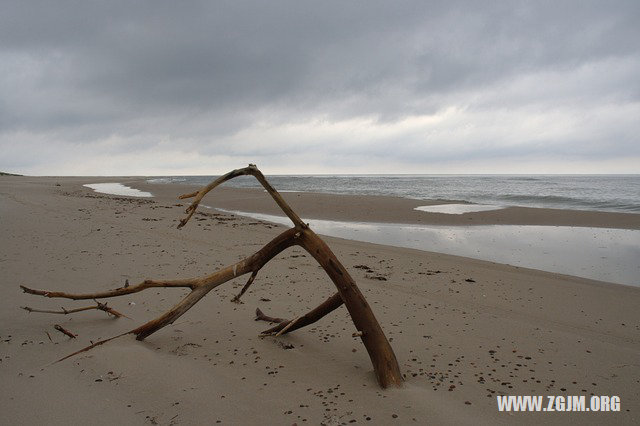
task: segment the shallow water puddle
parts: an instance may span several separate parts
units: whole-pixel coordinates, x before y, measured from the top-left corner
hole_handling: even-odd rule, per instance
[[[317,234],[372,243],[450,254],[500,263],[627,285],[640,286],[640,230],[553,226],[491,225],[481,226],[434,226],[349,222],[318,220],[305,220]],[[230,213],[279,224],[291,225],[290,219],[281,216],[216,209],[222,212]]]
[[[143,191],[133,188],[127,186],[120,183],[98,183],[94,184],[86,184],[82,186],[90,188],[97,192],[107,194],[124,196],[143,197],[154,197],[151,193]]]
[[[432,213],[457,214],[461,214],[473,212],[478,212],[495,210],[499,210],[505,208],[501,206],[492,205],[470,204],[440,204],[436,205],[420,206],[413,209],[415,210]]]

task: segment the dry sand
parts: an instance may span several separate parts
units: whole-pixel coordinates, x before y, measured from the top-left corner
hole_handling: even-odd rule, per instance
[[[89,303],[24,295],[18,285],[77,292],[103,290],[152,278],[178,278],[203,275],[253,253],[285,228],[249,219],[214,213],[196,215],[183,230],[174,229],[186,206],[173,197],[185,187],[134,184],[157,195],[152,200],[96,194],[81,184],[110,181],[102,178],[34,178],[0,177],[0,291],[0,378],[3,384],[0,402],[1,424],[350,424],[488,424],[539,423],[638,424],[640,417],[640,289],[452,256],[330,238],[325,239],[353,275],[391,341],[406,379],[403,389],[379,390],[367,355],[344,307],[309,327],[278,338],[257,338],[269,324],[253,321],[256,306],[272,316],[293,317],[313,307],[335,291],[322,270],[298,247],[284,252],[262,270],[240,306],[229,301],[245,282],[245,276],[216,289],[176,322],[140,343],[128,335],[71,359],[51,365],[53,361],[95,341],[127,331],[167,310],[186,292],[177,289],[151,290],[109,301],[109,305],[132,318],[113,319],[95,310],[67,316],[25,312],[20,306],[55,309],[85,306]],[[638,215],[563,212],[532,209],[476,213],[452,219],[438,214],[397,214],[399,204],[425,204],[402,199],[285,194],[302,216],[343,220],[405,221],[460,221],[493,223],[574,224],[638,229]],[[622,411],[605,413],[499,413],[495,395],[507,395],[587,395],[619,395]],[[262,191],[220,189],[203,201],[210,205],[271,213]],[[79,335],[72,340],[53,329],[57,323]],[[132,182],[136,179],[118,178],[111,181]]]

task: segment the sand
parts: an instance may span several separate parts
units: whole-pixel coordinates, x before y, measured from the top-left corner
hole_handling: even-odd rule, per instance
[[[429,202],[389,196],[364,196],[302,193],[285,192],[281,194],[297,213],[303,218],[345,221],[361,221],[386,223],[444,225],[540,225],[596,227],[623,229],[640,229],[640,214],[517,207],[455,215],[413,210],[417,207],[431,204],[456,203],[452,200],[433,201]],[[216,189],[216,193],[206,198],[203,204],[221,209],[272,214],[283,214],[262,189],[236,189],[223,186]],[[173,186],[147,183],[138,179],[130,179],[130,184],[136,188],[161,197],[172,197],[174,192]],[[189,192],[199,187],[180,185],[177,190]],[[97,178],[96,182],[101,182],[101,178]]]
[[[344,307],[309,327],[281,337],[257,338],[269,324],[253,321],[256,306],[272,316],[293,317],[317,305],[335,291],[316,263],[298,247],[284,252],[265,267],[239,305],[229,302],[246,280],[244,276],[213,291],[173,324],[141,342],[128,335],[61,363],[52,362],[95,341],[125,332],[169,309],[186,292],[178,289],[153,290],[110,300],[108,304],[131,318],[113,319],[98,311],[58,315],[25,312],[20,306],[54,309],[87,306],[88,302],[41,298],[22,293],[18,285],[77,292],[103,290],[152,278],[178,278],[204,275],[251,254],[286,228],[268,223],[209,211],[197,216],[182,230],[174,229],[186,205],[173,196],[189,189],[170,185],[147,185],[134,178],[33,178],[4,176],[0,178],[1,277],[0,286],[0,367],[2,424],[388,424],[602,423],[637,424],[640,420],[640,289],[442,254],[329,238],[325,239],[356,280],[391,341],[406,379],[403,389],[379,390],[367,355]],[[453,222],[576,225],[638,229],[638,215],[529,209],[508,209],[459,215],[440,215],[410,210],[425,202],[379,197],[349,197],[290,193],[285,195],[302,216],[324,219],[449,224]],[[619,395],[622,411],[602,413],[499,413],[495,395],[587,395]],[[263,191],[220,189],[203,201],[211,206],[274,213]],[[127,182],[156,196],[148,199],[97,194],[82,183]],[[79,335],[74,340],[54,329],[56,323]]]

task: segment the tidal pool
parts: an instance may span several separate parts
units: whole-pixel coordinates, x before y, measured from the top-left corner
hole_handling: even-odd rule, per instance
[[[96,192],[114,195],[128,196],[139,197],[154,197],[151,193],[143,191],[133,188],[127,186],[120,183],[97,183],[93,184],[88,184],[82,185],[92,189]]]
[[[640,287],[640,230],[555,226],[488,225],[482,226],[437,226],[310,220],[305,220],[317,234],[367,242],[449,254],[576,276],[609,282]],[[279,224],[292,225],[288,217],[217,209],[215,210]]]

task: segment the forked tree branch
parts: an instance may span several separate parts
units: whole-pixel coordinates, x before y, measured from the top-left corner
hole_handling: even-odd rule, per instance
[[[384,388],[388,386],[400,386],[403,380],[395,355],[389,343],[366,300],[348,272],[325,243],[305,224],[280,195],[268,182],[254,164],[245,168],[234,170],[220,177],[198,191],[189,194],[181,195],[181,199],[194,198],[193,202],[186,210],[187,216],[179,222],[178,228],[183,227],[193,215],[203,197],[209,192],[221,184],[238,176],[247,175],[254,176],[262,185],[286,215],[292,220],[294,227],[281,233],[254,254],[234,264],[221,269],[207,276],[197,278],[165,281],[146,280],[139,284],[96,293],[79,294],[32,289],[22,285],[23,292],[53,298],[64,298],[76,300],[115,297],[139,292],[149,288],[170,287],[184,287],[192,289],[190,293],[163,315],[119,336],[97,342],[68,356],[63,359],[91,349],[123,335],[135,334],[137,339],[141,340],[173,322],[186,312],[211,290],[228,281],[251,272],[249,280],[234,300],[238,301],[253,282],[259,270],[276,255],[295,244],[302,247],[317,261],[334,283],[338,292],[314,309],[292,321],[283,321],[262,334],[279,336],[313,323],[344,304],[349,312],[357,331],[355,335],[360,336],[370,357],[379,384]]]

